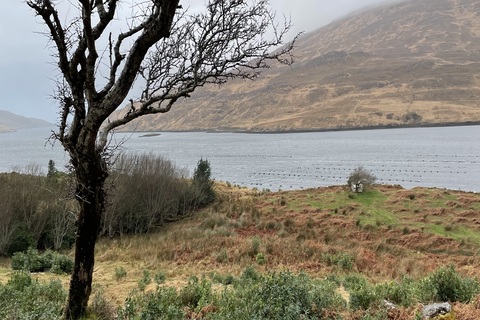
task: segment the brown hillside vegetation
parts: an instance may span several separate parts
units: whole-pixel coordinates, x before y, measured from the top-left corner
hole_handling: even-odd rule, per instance
[[[207,87],[194,93],[191,98],[179,102],[169,113],[141,119],[125,129],[132,130],[240,130],[267,131],[310,130],[384,126],[414,126],[418,125],[480,122],[480,108],[478,104],[480,96],[480,2],[475,0],[409,0],[398,1],[355,13],[301,37],[294,52],[297,61],[291,68],[275,65],[254,82],[232,81],[221,87]]]
[[[162,227],[155,233],[143,236],[132,236],[101,240],[97,247],[94,281],[96,290],[102,290],[109,301],[116,305],[123,304],[130,291],[135,288],[146,269],[153,275],[161,271],[166,275],[166,285],[183,288],[191,275],[212,278],[219,275],[238,275],[247,267],[252,265],[261,272],[288,270],[296,273],[302,271],[315,278],[361,273],[374,283],[401,279],[405,276],[420,279],[442,266],[453,265],[461,275],[480,278],[480,194],[428,188],[403,189],[396,186],[376,186],[363,194],[353,195],[340,186],[299,191],[267,192],[235,188],[217,184],[219,199],[215,204],[185,220]],[[480,319],[480,296],[468,304],[454,304],[458,320]],[[409,320],[421,309],[419,305],[392,311],[388,319]],[[361,319],[360,313],[348,313],[343,319]],[[118,279],[118,268],[126,271],[124,277]],[[2,268],[0,277],[5,277],[9,272]],[[146,290],[153,290],[155,284],[150,284]]]

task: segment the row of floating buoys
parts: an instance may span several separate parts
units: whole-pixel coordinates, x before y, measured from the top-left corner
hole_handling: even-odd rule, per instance
[[[294,156],[288,155],[268,155],[242,154],[232,154],[230,155],[211,155],[207,158],[266,158],[264,159],[271,158],[291,158]]]
[[[245,181],[240,184],[262,187],[286,189],[332,185],[345,183],[349,175],[358,165],[362,165],[376,176],[379,183],[400,184],[407,186],[413,186],[422,183],[427,185],[432,184],[442,187],[442,185],[452,185],[451,181],[462,181],[472,179],[479,174],[480,155],[456,155],[426,154],[410,155],[410,159],[376,159],[370,160],[359,158],[346,158],[336,159],[332,158],[322,159],[306,157],[270,155],[220,155],[214,157],[235,158],[252,158],[260,160],[249,169],[257,171],[245,174]],[[293,157],[294,161],[286,160]],[[454,175],[459,177],[450,178]],[[256,165],[260,166],[255,169]]]
[[[324,168],[316,167],[298,167],[295,169],[300,170],[314,170],[319,171],[317,170],[330,171],[352,171],[353,169],[349,167],[349,168],[344,167],[340,168],[332,167],[322,167]],[[422,170],[417,170],[397,169],[399,170],[393,169],[381,169],[381,171],[385,171],[390,172],[390,171],[397,172],[421,172]],[[407,168],[426,168],[427,166],[407,166]],[[427,172],[434,173],[433,169],[429,171],[427,170],[423,170],[424,173]],[[429,169],[430,168],[440,168],[440,166],[428,166]],[[443,169],[448,169],[453,168],[450,166],[444,166]],[[457,171],[456,173],[462,173],[458,171]],[[450,172],[454,173],[456,172],[452,171]],[[436,172],[439,173],[438,169]]]

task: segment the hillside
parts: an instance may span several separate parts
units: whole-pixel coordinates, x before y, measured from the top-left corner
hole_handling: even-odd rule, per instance
[[[299,40],[295,49],[296,63],[291,67],[274,65],[260,78],[254,82],[232,81],[221,87],[206,87],[195,92],[190,99],[179,101],[169,113],[140,119],[125,129],[132,130],[241,130],[267,131],[310,130],[379,126],[406,126],[476,122],[480,122],[480,108],[478,104],[480,97],[480,2],[473,0],[407,0],[367,9],[354,13],[317,30],[303,35]]]
[[[0,110],[0,132],[4,132],[13,131],[20,129],[32,128],[45,127],[52,126],[52,124],[46,121],[39,119],[23,117],[7,111]]]
[[[480,246],[480,194],[428,188],[403,189],[397,186],[377,186],[362,194],[352,195],[342,186],[295,191],[265,192],[236,188],[217,183],[218,202],[182,221],[168,224],[152,234],[101,239],[97,246],[94,279],[94,291],[115,307],[126,302],[140,304],[138,299],[125,300],[135,289],[149,293],[155,292],[156,281],[177,289],[182,298],[193,295],[195,286],[206,289],[205,280],[213,283],[213,289],[220,297],[223,287],[227,287],[226,293],[236,290],[235,281],[240,281],[249,270],[251,277],[253,268],[262,274],[285,271],[344,284],[336,291],[352,303],[354,295],[363,294],[378,317],[367,317],[368,311],[354,310],[344,307],[339,311],[344,319],[385,319],[408,320],[415,319],[425,300],[417,301],[411,286],[445,266],[453,266],[461,276],[476,278],[480,277],[480,261],[478,257]],[[389,301],[403,301],[406,305],[382,317],[373,301],[382,301],[383,295],[368,297],[365,290],[373,290],[370,284],[360,290],[346,287],[349,282],[366,280],[378,289],[391,288]],[[480,315],[480,297],[477,293],[470,303],[454,303],[457,320],[477,320]],[[7,260],[0,269],[0,282],[6,282],[11,271]],[[221,302],[219,298],[205,302],[212,305],[204,311],[213,314],[220,311],[217,307]],[[320,319],[337,319],[334,312],[328,314]],[[35,275],[40,279],[51,278],[51,273]],[[64,286],[68,285],[68,276],[62,276]],[[203,280],[192,283],[192,275]],[[233,306],[242,307],[239,299]],[[394,286],[400,282],[404,289]],[[192,306],[183,309],[194,311]],[[104,299],[103,310],[107,310]]]

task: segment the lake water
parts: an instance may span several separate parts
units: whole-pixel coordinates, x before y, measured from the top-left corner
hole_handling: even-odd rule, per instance
[[[167,132],[151,137],[141,137],[143,133],[117,133],[112,140],[113,145],[121,142],[121,148],[127,152],[143,153],[150,152],[161,155],[173,161],[177,166],[188,169],[191,174],[200,158],[209,159],[214,179],[253,188],[274,190],[283,189],[298,189],[332,185],[345,184],[349,174],[356,167],[362,165],[376,175],[378,182],[386,184],[399,184],[407,188],[418,186],[435,187],[480,192],[480,126],[392,129],[328,132],[270,134],[224,133],[207,133],[203,132],[175,133]],[[69,160],[59,145],[52,146],[46,143],[51,127],[0,134],[0,171],[11,171],[16,167],[23,167],[33,163],[40,164],[45,173],[49,159],[53,159],[59,169]]]

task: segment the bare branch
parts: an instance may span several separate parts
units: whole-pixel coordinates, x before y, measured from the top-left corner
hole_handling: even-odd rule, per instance
[[[37,15],[41,16],[49,30],[51,39],[53,40],[58,50],[59,67],[62,72],[67,75],[68,73],[68,64],[69,64],[67,55],[68,49],[65,34],[65,30],[62,25],[59,18],[58,13],[54,6],[50,0],[30,0],[26,1],[27,5],[31,7],[35,11]]]
[[[140,101],[134,110],[130,110],[123,118],[112,120],[102,129],[107,132],[144,115],[168,112],[174,103],[181,97],[188,97],[196,88],[209,84],[222,84],[231,78],[254,79],[259,76],[261,69],[269,67],[268,61],[272,60],[288,65],[293,63],[292,51],[296,38],[291,43],[272,52],[271,51],[283,43],[286,33],[290,30],[291,22],[285,19],[281,29],[275,22],[275,14],[268,9],[268,1],[263,0],[250,5],[245,1],[228,0],[230,1],[212,0],[207,7],[207,12],[194,15],[183,15],[172,25],[171,36],[156,43],[155,47],[144,60],[144,64],[139,68],[139,73],[145,82]],[[267,39],[267,34],[274,35]]]
[[[54,136],[63,144],[65,140],[65,136],[67,129],[68,121],[68,117],[70,113],[73,108],[73,99],[69,88],[65,81],[60,81],[60,79],[57,83],[57,88],[55,93],[54,98],[59,103],[60,109],[60,117],[59,132]]]

